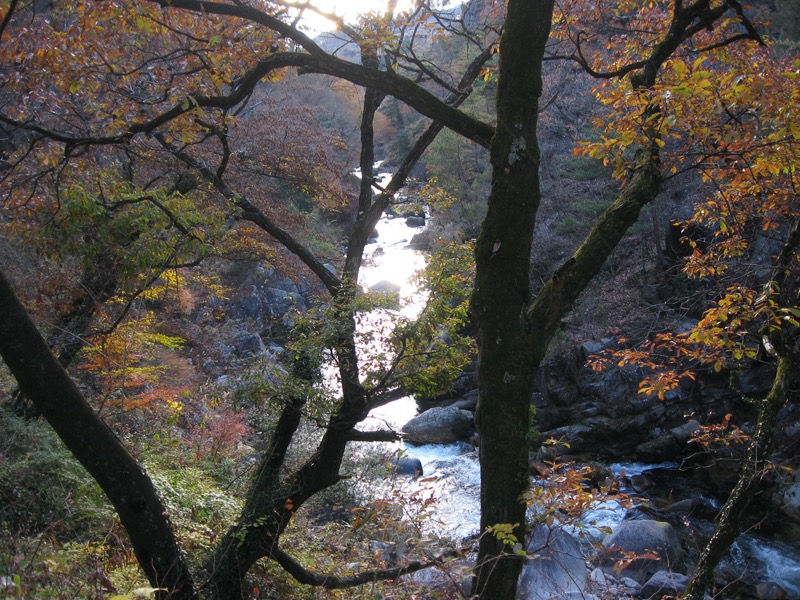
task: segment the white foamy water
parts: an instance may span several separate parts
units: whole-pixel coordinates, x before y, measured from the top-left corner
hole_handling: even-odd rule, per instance
[[[422,464],[424,476],[416,480],[402,476],[392,480],[392,493],[399,493],[408,499],[416,493],[435,498],[425,530],[429,533],[458,540],[478,532],[480,521],[480,470],[476,448],[466,443],[414,445],[401,442],[380,444],[381,451],[388,456],[400,456],[419,459]],[[360,428],[367,430],[382,429],[400,430],[402,426],[417,414],[417,406],[413,397],[405,397],[374,410]],[[379,492],[386,493],[386,489],[377,488]]]
[[[398,455],[419,459],[423,466],[424,476],[416,480],[400,476],[371,486],[364,492],[375,497],[405,497],[408,516],[414,516],[415,503],[424,504],[428,517],[422,521],[425,533],[458,540],[477,533],[480,525],[480,470],[476,449],[464,443],[418,446],[398,442],[377,445],[386,456]],[[378,240],[365,249],[365,265],[359,282],[366,289],[384,280],[399,285],[401,300],[400,315],[411,319],[418,313],[424,300],[412,282],[413,275],[426,264],[424,255],[407,247],[411,237],[422,229],[408,227],[403,218],[382,218],[378,225]],[[773,581],[785,588],[791,598],[800,599],[800,550],[787,544],[748,535],[741,537],[733,551],[733,561],[751,564],[756,563],[764,581]],[[591,506],[573,532],[580,533],[596,541],[602,539],[606,531],[615,529],[623,519],[627,508],[615,500],[603,500]],[[412,397],[406,397],[373,410],[360,428],[369,430],[386,429],[397,431],[417,414],[417,405]],[[615,477],[631,477],[655,468],[676,468],[676,463],[657,464],[633,463],[615,463],[608,466]],[[378,313],[370,326],[380,327],[387,320]],[[718,503],[709,498],[701,497],[708,505],[719,507]],[[436,499],[431,505],[423,502],[432,497]]]
[[[752,535],[742,535],[737,543],[751,556],[763,566],[764,572],[763,580],[778,583],[788,592],[788,598],[800,599],[800,555],[797,548],[775,540],[768,540]]]

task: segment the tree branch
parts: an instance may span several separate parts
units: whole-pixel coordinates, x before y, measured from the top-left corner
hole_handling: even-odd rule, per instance
[[[348,577],[339,577],[332,575],[315,573],[305,568],[301,564],[280,548],[275,548],[270,556],[299,582],[304,584],[331,589],[347,589],[370,582],[382,580],[393,580],[403,575],[411,573],[427,568],[433,567],[441,564],[444,558],[455,556],[459,553],[452,551],[425,563],[414,561],[403,567],[367,571]]]
[[[390,430],[368,431],[360,431],[354,429],[348,436],[348,441],[359,442],[392,442],[401,440],[402,436],[396,432]]]
[[[243,196],[234,191],[225,181],[217,177],[216,173],[203,163],[193,157],[185,151],[177,148],[166,140],[162,134],[155,134],[154,138],[167,150],[187,165],[198,170],[222,195],[243,211],[240,218],[252,222],[277,240],[289,251],[297,256],[318,277],[329,292],[333,294],[341,285],[341,280],[322,263],[315,256],[308,248],[271,220],[256,206]]]
[[[527,334],[531,339],[531,345],[538,344],[538,340],[549,340],[556,330],[562,318],[585,288],[602,267],[628,229],[637,219],[642,208],[656,197],[660,189],[662,175],[653,159],[648,158],[646,162],[623,188],[616,201],[602,213],[580,247],[554,274],[537,293],[536,298],[527,311],[524,322]],[[542,358],[546,349],[546,345],[537,349]]]

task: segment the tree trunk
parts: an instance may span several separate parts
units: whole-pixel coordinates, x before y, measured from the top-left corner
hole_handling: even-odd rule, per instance
[[[59,363],[38,331],[2,273],[0,273],[0,354],[24,393],[30,398],[71,452],[98,483],[113,505],[130,537],[139,563],[153,587],[167,589],[171,599],[195,599],[193,582],[173,534],[166,510],[148,476],[122,445],[114,434],[97,416]]]
[[[117,267],[110,254],[101,254],[93,263],[86,265],[79,286],[80,296],[74,300],[68,311],[60,317],[48,339],[48,344],[63,368],[67,369],[85,344],[92,321],[99,308],[115,294],[118,284]],[[17,388],[12,394],[12,411],[24,418],[37,418],[42,414],[21,389]]]
[[[487,532],[487,528],[499,524],[510,524],[519,542],[524,543],[526,505],[519,498],[527,490],[529,475],[528,452],[529,403],[533,387],[533,370],[521,326],[530,295],[529,278],[530,253],[536,214],[540,203],[539,152],[536,134],[538,103],[542,90],[542,60],[551,25],[553,0],[538,2],[511,0],[501,43],[499,82],[497,96],[498,125],[491,145],[492,183],[487,212],[476,247],[476,282],[471,301],[471,309],[477,332],[479,357],[478,374],[480,399],[475,418],[481,440],[481,535],[473,592],[483,599],[514,599],[523,561],[508,546]]]
[[[765,462],[768,458],[772,444],[776,415],[787,399],[790,389],[790,378],[793,362],[789,354],[780,356],[772,388],[766,397],[758,402],[758,417],[756,431],[752,439],[737,483],[727,500],[717,519],[717,526],[714,533],[704,549],[697,564],[689,585],[682,598],[686,600],[702,599],[713,578],[713,571],[740,533],[742,520],[754,495],[758,491],[760,478],[764,475]]]

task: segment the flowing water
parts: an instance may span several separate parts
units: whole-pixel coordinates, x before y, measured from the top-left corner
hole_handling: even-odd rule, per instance
[[[401,478],[393,480],[393,485],[409,498],[426,494],[437,497],[427,526],[431,533],[459,540],[478,533],[480,518],[480,471],[476,449],[465,443],[441,445],[410,445],[402,442],[381,444],[382,451],[387,455],[418,458],[423,466],[424,476],[416,480]],[[414,286],[413,274],[425,265],[424,254],[407,247],[412,236],[422,230],[406,226],[405,219],[384,217],[377,226],[379,235],[376,243],[369,244],[365,250],[365,262],[360,283],[367,289],[382,282],[390,282],[399,287],[401,299],[400,313],[409,319],[417,314],[424,300]],[[790,599],[800,599],[800,547],[748,534],[740,537],[727,560],[727,567],[738,573],[747,573],[752,580],[773,581],[780,584],[788,593]],[[361,427],[369,430],[390,428],[397,431],[419,412],[413,397],[405,397],[372,411]],[[602,539],[602,528],[614,528],[623,520],[627,509],[615,500],[596,503],[585,515],[583,533],[596,540]],[[607,465],[615,477],[636,475],[653,468],[672,468],[674,464],[651,465],[638,463],[617,463]],[[708,498],[697,496],[707,503],[712,503]]]

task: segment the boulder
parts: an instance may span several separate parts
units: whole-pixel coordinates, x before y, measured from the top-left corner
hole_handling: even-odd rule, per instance
[[[431,234],[430,234],[428,230],[413,235],[409,243],[409,247],[416,250],[422,250],[427,251],[431,250],[432,244]]]
[[[466,393],[461,399],[455,401],[451,406],[461,409],[466,410],[473,412],[476,410],[479,397],[478,391],[477,390]]]
[[[676,502],[670,505],[665,509],[669,512],[673,512],[691,514],[703,506],[703,503],[697,498],[688,498]]]
[[[400,211],[400,216],[404,218],[419,217],[425,219],[425,214],[423,209],[422,211],[419,207],[415,208],[411,207],[412,208],[407,208],[401,212]]]
[[[640,594],[643,599],[660,599],[664,596],[673,596],[677,597],[685,591],[689,582],[689,577],[682,574],[666,571],[657,572],[642,586]]]
[[[589,583],[588,572],[579,541],[563,530],[549,528],[545,525],[539,525],[534,530],[528,548],[528,553],[531,557],[526,562],[523,568],[518,587],[517,598],[521,600],[542,600],[572,598],[584,598]]]
[[[415,228],[420,227],[424,227],[426,223],[425,218],[420,216],[409,216],[405,222],[407,226]]]
[[[412,419],[402,427],[405,440],[413,444],[448,444],[459,440],[466,439],[471,435],[473,417],[471,412],[452,407],[434,407]]]
[[[423,475],[423,467],[421,462],[418,458],[408,457],[393,457],[392,464],[394,472],[399,475],[411,475],[416,478]]]
[[[647,474],[643,473],[634,475],[630,478],[630,483],[633,490],[638,493],[642,493],[652,488],[654,484],[653,480],[647,475]]]
[[[644,585],[656,572],[670,570],[679,564],[683,554],[677,534],[672,525],[664,521],[648,520],[628,520],[620,523],[616,530],[604,539],[602,544],[605,549],[605,554],[602,564],[603,568],[625,577],[628,577]]]
[[[743,395],[753,397],[761,397],[766,395],[770,390],[773,384],[775,375],[775,365],[762,365],[753,368],[737,371],[734,376],[737,378],[737,386]]]
[[[584,343],[578,348],[579,356],[584,362],[594,355],[601,353],[606,347],[604,343],[596,341],[590,341]]]
[[[236,333],[233,341],[235,353],[240,357],[246,357],[256,355],[262,355],[266,353],[266,348],[262,340],[259,335],[245,331],[241,331]]]
[[[693,420],[671,429],[665,434],[653,440],[639,444],[636,448],[636,454],[642,460],[654,462],[658,462],[671,459],[679,456],[687,443],[695,432],[700,428],[700,424]]]
[[[671,435],[667,434],[658,437],[657,439],[644,442],[636,446],[635,450],[635,454],[638,459],[645,462],[657,462],[674,458],[680,454],[682,447]]]
[[[786,590],[778,584],[774,582],[760,582],[755,587],[756,595],[759,600],[785,600],[788,596]]]

